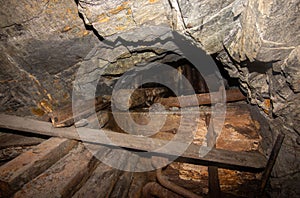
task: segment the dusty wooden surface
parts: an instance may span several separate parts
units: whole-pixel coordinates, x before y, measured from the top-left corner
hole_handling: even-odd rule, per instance
[[[108,99],[101,97],[96,97],[95,99],[85,100],[87,101],[79,100],[78,100],[74,102],[78,102],[73,105],[75,106],[77,110],[73,112],[73,108],[72,104],[69,104],[65,106],[58,109],[52,110],[48,113],[49,116],[54,127],[64,127],[73,125],[76,121],[87,118],[96,111],[98,111],[106,107],[111,103]],[[95,109],[90,109],[91,105],[93,105]]]
[[[6,148],[9,147],[23,146],[27,146],[36,145],[44,141],[46,139],[42,138],[34,137],[30,136],[26,136],[17,134],[14,134],[8,133],[9,131],[8,132],[0,134],[0,149]]]
[[[74,127],[64,128],[53,128],[50,123],[14,116],[0,114],[0,127],[30,132],[51,136],[56,136],[85,141],[91,143],[97,143],[109,146],[117,145],[122,147],[144,151],[153,151],[158,148],[160,148],[160,154],[174,155],[178,155],[178,149],[181,145],[185,148],[186,144],[178,141],[174,142],[177,148],[166,149],[161,147],[169,142],[169,141],[152,138],[131,135],[118,133],[102,129],[98,130],[86,128],[77,128],[77,131]],[[213,165],[237,168],[261,169],[265,167],[266,163],[266,158],[257,152],[238,152],[219,149],[212,149],[203,157],[199,157],[199,146],[191,144],[183,154],[181,155],[180,160],[187,162],[196,163],[212,164]],[[108,143],[106,140],[107,136],[111,141],[113,143]],[[80,137],[77,132],[78,132],[82,135]],[[158,154],[157,152],[152,154]]]
[[[168,92],[168,89],[163,87],[158,87],[156,88],[149,88],[129,89],[121,89],[117,90],[114,94],[112,103],[114,104],[117,109],[123,110],[127,110],[134,107],[151,105],[152,103],[156,101],[161,97]]]
[[[32,145],[30,146],[21,146],[11,147],[0,149],[0,166],[3,165],[9,161],[15,158],[21,154],[34,148],[37,145]]]
[[[44,171],[58,160],[68,152],[77,142],[71,140],[58,138],[50,138],[50,139],[37,146],[37,147],[22,154],[18,157],[0,167],[0,192],[6,193],[1,196],[7,196],[12,193],[19,189],[23,184],[29,181],[39,174]]]
[[[111,192],[121,173],[120,171],[101,163],[95,170],[91,176],[83,186],[75,193],[73,197],[75,198],[88,197],[97,197],[100,195],[103,197],[108,197]]]
[[[260,148],[255,144],[261,140],[257,133],[259,126],[251,117],[246,107],[242,105],[234,106],[228,104],[225,121],[222,132],[216,142],[218,146],[203,157],[199,157],[199,146],[203,144],[207,130],[207,123],[205,123],[205,115],[210,115],[210,108],[200,108],[200,117],[194,121],[193,108],[184,109],[183,113],[187,113],[190,120],[184,127],[188,130],[190,126],[196,121],[198,128],[195,132],[194,141],[193,143],[184,154],[164,170],[164,176],[169,180],[201,196],[208,196],[208,165],[256,172],[263,170],[266,164],[266,159],[256,151]],[[61,196],[74,197],[96,197],[101,194],[101,197],[143,197],[142,192],[145,185],[145,191],[158,196],[157,190],[163,194],[170,195],[170,191],[156,184],[146,185],[149,182],[156,182],[155,173],[132,173],[126,172],[110,167],[105,164],[91,160],[91,165],[84,166],[81,172],[86,172],[87,178],[75,171],[73,175],[66,170],[72,170],[71,166],[62,166],[61,161],[68,156],[64,156],[52,166],[58,167],[56,172],[49,168],[42,173],[43,177],[37,177],[24,182],[21,186],[22,190],[17,192],[16,196],[24,195],[28,197],[32,196],[34,192],[41,190],[42,193],[45,186],[54,185],[54,192]],[[129,156],[120,152],[118,156],[109,150],[114,149],[102,139],[107,137],[115,144],[121,145],[125,148],[133,148],[145,151],[148,151],[166,144],[176,134],[181,115],[179,110],[165,112],[155,111],[158,118],[162,115],[167,115],[166,123],[161,129],[159,133],[148,137],[144,137],[122,133],[118,133],[110,131],[105,128],[98,130],[82,127],[78,128],[79,132],[83,134],[83,139],[92,143],[100,143],[103,145],[90,144],[95,150],[99,152],[97,156],[104,156],[113,161],[120,162],[118,166],[123,167],[127,166],[134,167],[134,164],[126,164],[127,158],[136,159],[135,155]],[[56,136],[67,137],[71,139],[80,139],[75,127],[55,128],[49,123],[30,119],[4,115],[0,115],[0,127],[5,127],[32,132],[49,136]],[[231,197],[230,193],[243,196],[248,195],[253,195],[253,190],[257,187],[252,185],[259,178],[256,173],[250,173],[218,168],[218,176],[220,180],[221,196]],[[133,111],[130,115],[137,123],[144,124],[149,121],[149,116],[146,111],[139,112]],[[77,159],[85,158],[86,149],[83,149],[81,153],[76,154]],[[54,172],[54,175],[60,175],[59,178],[48,176]],[[60,183],[62,178],[69,185],[65,185]],[[50,184],[46,182],[53,179],[57,181]],[[116,112],[122,117],[125,112]],[[169,152],[166,150],[161,150],[160,154]],[[64,161],[72,164],[73,160]],[[138,167],[145,163],[137,163]],[[159,153],[151,153],[154,155],[159,155]],[[214,125],[219,125],[217,121]],[[30,188],[32,184],[35,188]],[[178,142],[179,147],[182,143]],[[26,186],[22,186],[27,182]],[[61,184],[57,188],[57,184]]]
[[[28,198],[35,197],[67,197],[77,191],[80,186],[84,183],[96,166],[97,160],[93,158],[93,155],[86,150],[85,150],[83,145],[79,144],[78,147],[74,148],[72,151],[62,158],[55,164],[37,177],[29,182],[23,186],[21,190],[17,192],[14,196],[15,198],[28,197]]]
[[[206,141],[207,125],[205,121],[206,117],[211,115],[211,108],[207,107],[202,107],[198,108],[190,108],[185,110],[163,111],[152,112],[152,116],[147,109],[141,109],[140,111],[122,112],[118,112],[110,113],[110,121],[106,127],[108,129],[114,131],[139,135],[147,134],[148,130],[154,130],[160,121],[166,119],[162,126],[158,128],[157,133],[149,137],[167,140],[172,139],[178,132],[179,127],[183,119],[188,122],[184,124],[190,125],[190,131],[194,129],[193,133],[194,137],[193,144],[202,145]],[[259,144],[262,138],[257,134],[260,127],[259,123],[253,119],[247,106],[243,104],[238,105],[227,105],[224,123],[222,121],[221,116],[217,113],[215,113],[215,120],[214,125],[221,130],[216,140],[216,148],[234,151],[255,151],[259,150]],[[132,121],[141,126],[138,128],[132,125]],[[120,118],[117,123],[112,117],[116,116]],[[128,131],[125,131],[118,126],[121,125]]]
[[[51,136],[55,136],[86,141],[92,143],[98,143],[108,145],[118,145],[122,147],[146,151],[151,151],[160,147],[168,143],[169,141],[151,138],[130,135],[117,133],[102,129],[98,130],[86,128],[81,128],[77,129],[81,134],[80,138],[74,127],[59,129],[61,128],[53,128],[50,123],[24,118],[14,116],[0,115],[0,126],[2,127],[20,130],[42,134]],[[203,163],[217,164],[218,166],[225,165],[240,167],[245,167],[257,169],[263,168],[266,162],[265,158],[261,155],[257,153],[228,151],[219,149],[212,149],[205,157],[199,157],[199,146],[194,145],[192,144],[182,156],[182,160],[186,161],[193,160],[197,160]],[[177,148],[173,150],[166,150],[162,149],[159,151],[163,154],[177,154]],[[109,143],[104,139],[108,137],[111,140],[113,144]],[[176,142],[176,146],[185,145],[180,142]]]
[[[156,102],[158,102],[167,107],[186,107],[203,105],[208,104],[213,104],[218,103],[223,101],[226,102],[231,102],[236,101],[245,100],[246,98],[240,91],[239,89],[229,89],[231,90],[226,90],[226,98],[223,99],[224,96],[219,92],[206,93],[191,95],[177,97],[161,98]]]

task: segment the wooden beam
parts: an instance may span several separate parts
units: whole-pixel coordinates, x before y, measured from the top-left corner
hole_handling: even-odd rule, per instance
[[[0,149],[11,147],[26,146],[38,145],[39,144],[44,141],[45,141],[45,139],[36,137],[32,137],[16,134],[7,133],[8,131],[5,132],[5,133],[1,135],[0,140]]]
[[[168,149],[161,147],[171,142],[164,140],[151,138],[113,132],[103,129],[78,128],[73,127],[63,128],[56,128],[52,127],[51,123],[44,122],[22,117],[0,114],[0,127],[5,128],[50,136],[63,137],[77,140],[81,140],[85,142],[115,147],[114,146],[124,147],[124,148],[150,152],[154,155],[178,156],[178,148],[185,145],[183,142],[173,141],[174,145],[173,151]],[[239,152],[217,149],[212,149],[203,157],[199,156],[199,148],[201,147],[191,144],[183,154],[177,160],[185,162],[196,163],[194,164],[212,165],[222,167],[237,169],[249,169],[249,171],[259,171],[266,166],[266,158],[258,152]],[[159,148],[159,152],[155,152],[153,151]],[[78,133],[82,134],[80,137]]]
[[[46,197],[69,197],[77,191],[88,178],[92,172],[95,168],[98,162],[88,150],[81,144],[80,144],[72,150],[64,157],[44,172],[23,186],[21,190],[15,193],[14,197],[17,198]]]
[[[160,98],[157,102],[162,104],[163,106],[170,107],[186,107],[204,105],[211,104],[223,101],[219,92],[211,92],[213,93],[195,94],[198,100],[196,103],[195,99],[195,95],[182,96],[178,97]],[[229,89],[231,90],[226,90],[226,102],[231,102],[236,101],[245,100],[246,98],[240,91],[239,89]],[[179,100],[182,101],[180,105]]]
[[[214,166],[208,166],[208,171],[209,193],[209,197],[213,198],[217,198],[221,197],[221,191],[220,187],[218,171],[218,167]],[[214,127],[213,119],[210,119],[211,117],[212,116],[207,114],[205,118],[206,125],[208,129],[208,133],[207,137],[210,141],[207,142],[208,146],[215,148],[216,146],[216,137]]]
[[[164,87],[157,87],[155,88],[148,88],[128,89],[120,89],[116,91],[115,92],[114,100],[114,104],[117,104],[116,107],[121,110],[126,110],[143,105],[148,105],[154,102],[157,98],[161,97],[166,93],[168,92],[168,89]],[[126,97],[124,96],[130,96],[130,98]]]
[[[56,138],[51,138],[45,141],[33,149],[26,152],[9,162],[0,167],[0,197],[4,197],[9,196],[20,188],[26,183],[44,171],[52,165],[58,160],[69,152],[72,148],[77,142],[66,139]]]
[[[108,197],[112,190],[120,175],[121,171],[118,170],[106,165],[106,164],[102,163],[101,164],[97,166],[97,167],[85,184],[72,196],[73,198],[92,197],[97,197],[100,195],[103,197]]]
[[[73,125],[76,121],[87,118],[88,117],[96,111],[98,111],[105,108],[109,106],[110,102],[110,98],[104,99],[104,98],[100,96],[93,99],[92,99],[85,101],[80,101],[79,100],[80,104],[73,104],[76,105],[77,109],[76,115],[73,115],[73,109],[72,104],[69,104],[57,110],[52,111],[48,114],[54,127],[64,127]],[[90,109],[90,104],[95,104],[95,108],[94,109]]]

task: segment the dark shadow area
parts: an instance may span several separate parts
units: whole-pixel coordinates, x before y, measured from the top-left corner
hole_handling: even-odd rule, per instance
[[[210,57],[212,57],[218,68],[220,73],[225,80],[227,81],[228,87],[239,87],[239,79],[237,78],[233,78],[229,76],[228,72],[224,69],[224,65],[218,60],[216,59],[217,55],[218,54],[214,54]]]

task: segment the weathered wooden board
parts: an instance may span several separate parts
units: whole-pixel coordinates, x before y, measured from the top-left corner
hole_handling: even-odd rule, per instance
[[[127,172],[125,171],[124,170],[115,184],[115,185],[112,191],[109,196],[109,197],[114,198],[126,198],[128,197],[128,193],[132,178],[133,174],[133,172]]]
[[[9,162],[0,167],[0,192],[4,196],[8,196],[17,190],[23,185],[44,171],[62,157],[69,152],[69,151],[77,142],[68,139],[56,138],[50,138],[49,140],[45,141],[33,149],[26,152]]]
[[[128,89],[120,89],[114,92],[113,103],[118,109],[123,110],[127,110],[134,107],[141,106],[150,105],[160,97],[161,97],[166,93],[168,92],[168,89],[164,87],[159,87],[155,88],[148,88]]]
[[[148,177],[147,179],[147,173],[142,173],[138,172],[133,174],[133,178],[131,184],[129,188],[128,194],[128,198],[138,198],[143,197],[142,194],[143,188],[146,184],[149,179]]]
[[[82,144],[78,144],[78,147],[72,150],[64,157],[44,172],[23,186],[21,190],[15,193],[14,198],[48,197],[69,197],[78,190],[90,175],[96,166],[98,162],[88,150],[86,150]]]
[[[194,135],[193,143],[199,145],[203,145],[207,139],[206,135],[208,130],[207,129],[206,117],[210,117],[211,113],[211,107],[203,107],[196,108],[191,108],[171,111],[163,110],[149,113],[149,109],[140,109],[139,111],[121,112],[114,112],[109,114],[110,122],[104,127],[110,130],[124,133],[128,133],[136,135],[150,135],[150,137],[155,138],[169,140],[173,139],[183,125],[190,125],[186,128],[190,128],[189,133],[193,131]],[[258,122],[253,119],[247,105],[243,104],[235,105],[227,105],[224,123],[220,114],[214,113],[215,119],[213,125],[218,127],[218,136],[216,140],[216,147],[220,149],[235,151],[257,151],[259,148],[259,142],[262,140],[257,131],[259,130],[260,126]],[[140,125],[137,128],[136,125]]]
[[[117,180],[119,179],[120,171],[112,168],[102,163],[95,169],[95,170],[85,184],[74,194],[73,198],[92,197],[97,197],[101,195],[101,197],[108,197],[112,190]]]
[[[1,149],[9,147],[26,146],[36,145],[41,143],[41,142],[45,141],[45,139],[36,137],[32,137],[16,134],[6,133],[2,133],[1,137],[0,138],[0,149]]]
[[[115,184],[113,189],[109,196],[109,197],[114,198],[127,198],[128,196],[129,189],[132,182],[133,177],[134,173],[133,171],[122,171],[122,172],[119,178]],[[124,170],[134,170],[134,168],[136,165],[138,161],[138,156],[133,154],[125,154],[121,156],[126,158],[126,160],[119,160],[121,161],[125,161],[124,165],[123,163]],[[114,155],[113,158],[116,158]]]
[[[211,93],[197,94],[193,95],[183,96],[178,97],[160,98],[157,102],[161,103],[163,106],[170,107],[186,107],[203,105],[208,104],[212,104],[220,102],[222,102],[222,97],[220,93],[218,92],[213,92]],[[239,89],[229,89],[231,90],[226,90],[226,96],[225,101],[230,102],[244,100],[247,98],[241,93]],[[195,95],[198,100],[199,101],[195,101]],[[179,100],[183,102],[179,103]]]
[[[74,123],[75,122],[81,119],[84,119],[88,117],[95,112],[107,107],[110,103],[110,101],[109,100],[99,96],[94,99],[83,101],[78,100],[77,103],[79,104],[74,104],[77,108],[76,112],[73,112],[73,108],[72,104],[69,104],[59,109],[53,111],[48,114],[54,127],[64,127],[73,125]],[[90,108],[90,104],[91,105],[95,104],[95,108],[93,109]],[[76,113],[76,115],[73,114]]]
[[[100,163],[91,176],[83,186],[77,191],[73,197],[97,197],[100,195],[103,197],[111,197],[115,196],[119,197],[123,194],[126,195],[127,187],[131,182],[131,174],[133,173],[127,172],[127,173],[118,169],[113,168],[103,163]],[[96,155],[102,158],[105,158],[114,162],[115,162],[115,166],[119,167],[121,169],[129,165],[124,163],[130,156],[130,154],[121,151],[119,152],[109,152],[112,150],[105,148],[100,148],[100,155],[99,153]]]
[[[0,166],[15,158],[21,154],[34,148],[37,145],[33,145],[31,146],[25,146],[11,147],[0,149]]]
[[[162,148],[162,146],[168,144],[169,141],[145,137],[131,135],[118,133],[102,129],[99,130],[86,128],[77,128],[72,127],[64,128],[53,128],[51,123],[44,122],[10,115],[0,114],[0,127],[46,135],[51,136],[56,136],[85,141],[85,142],[103,144],[109,146],[117,146],[144,151],[152,152],[156,149],[160,148],[159,153],[156,152],[152,154],[164,154],[168,156],[178,154],[178,148],[185,145],[181,142],[175,141],[172,142],[177,146],[171,150],[169,149]],[[235,169],[238,168],[263,169],[266,164],[266,158],[262,155],[256,152],[237,152],[218,149],[212,149],[203,157],[199,156],[199,146],[191,144],[185,152],[181,155],[180,159],[187,162],[203,164],[207,165],[208,164],[230,168],[230,166]],[[111,141],[107,142],[107,137]],[[82,134],[80,137],[78,133]]]

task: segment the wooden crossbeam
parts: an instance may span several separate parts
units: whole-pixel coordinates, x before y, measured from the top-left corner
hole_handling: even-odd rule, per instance
[[[184,144],[181,142],[173,142],[177,146],[171,150],[164,149],[161,147],[171,142],[164,140],[151,138],[120,133],[118,133],[103,129],[93,129],[81,127],[81,128],[70,127],[62,128],[54,128],[51,123],[36,120],[28,118],[21,117],[3,114],[0,114],[0,127],[15,130],[45,135],[47,136],[62,137],[86,142],[96,144],[100,144],[113,147],[117,146],[128,149],[132,149],[140,151],[149,152],[154,155],[172,156],[177,155],[178,148]],[[217,149],[213,148],[204,156],[199,156],[199,146],[191,144],[187,149],[177,160],[178,161],[204,165],[210,165],[238,170],[239,169],[245,169],[249,171],[260,171],[265,168],[267,161],[264,155],[257,152],[240,152]],[[159,148],[159,151],[154,151]],[[82,135],[80,137],[78,133]]]
[[[166,107],[187,107],[211,104],[222,102],[222,96],[220,92],[210,92],[212,93],[207,93],[191,95],[177,97],[161,98],[157,101]],[[241,92],[239,89],[229,89],[231,90],[226,90],[226,96],[225,101],[228,102],[238,101],[245,100],[246,98]],[[195,101],[195,96],[197,99],[197,101]],[[182,102],[180,104],[179,100],[180,101]]]

